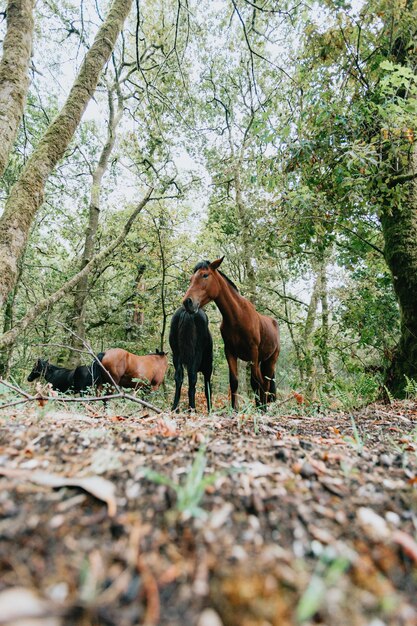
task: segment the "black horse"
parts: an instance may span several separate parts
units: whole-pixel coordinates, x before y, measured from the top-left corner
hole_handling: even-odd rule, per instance
[[[90,387],[94,387],[99,381],[101,377],[101,369],[99,364],[94,360],[91,366],[79,366],[72,370],[50,364],[47,360],[38,359],[35,364],[27,379],[30,383],[41,376],[48,382],[52,384],[53,389],[63,392],[70,391],[77,394],[85,391]],[[101,353],[97,356],[100,360]]]
[[[195,313],[189,313],[181,306],[173,315],[171,322],[169,341],[173,354],[173,359],[175,370],[176,391],[172,410],[177,410],[184,376],[184,365],[187,369],[189,386],[189,407],[195,410],[195,390],[198,372],[204,373],[205,393],[208,411],[211,411],[211,379],[213,360],[213,342],[208,326],[208,318],[204,311],[200,309]]]

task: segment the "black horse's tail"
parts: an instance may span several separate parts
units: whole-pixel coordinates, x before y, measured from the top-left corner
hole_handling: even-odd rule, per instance
[[[97,358],[101,362],[106,352],[99,352],[96,356],[92,364],[92,373],[93,385],[101,384],[105,382],[105,373],[103,369],[97,361]]]
[[[198,342],[196,324],[194,315],[189,313],[184,309],[180,309],[177,340],[178,342],[178,348],[181,362],[188,367],[192,366],[196,358],[197,340]]]

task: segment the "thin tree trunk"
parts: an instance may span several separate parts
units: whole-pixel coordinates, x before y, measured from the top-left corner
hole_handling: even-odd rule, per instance
[[[98,265],[104,260],[123,242],[130,230],[137,216],[149,200],[154,188],[151,188],[146,195],[132,213],[119,236],[110,244],[102,250],[99,254],[95,255],[85,267],[68,281],[58,290],[40,302],[8,332],[0,336],[0,349],[13,345],[16,341],[20,333],[24,330],[38,317],[46,310],[50,308],[79,283],[94,267]]]
[[[303,334],[304,352],[304,368],[307,381],[309,381],[309,388],[312,388],[312,381],[314,365],[314,361],[312,351],[312,339],[316,317],[316,314],[321,292],[321,275],[318,271],[315,281],[308,309],[308,311]]]
[[[251,226],[247,208],[244,202],[243,198],[240,173],[241,160],[240,158],[234,169],[234,183],[236,207],[237,207],[241,231],[242,255],[247,282],[247,298],[253,303],[255,303],[256,295],[256,280],[254,268],[252,262],[253,254],[253,250]]]
[[[289,305],[288,300],[286,293],[286,286],[284,278],[282,278],[282,290],[284,298],[283,297],[284,303],[285,315],[287,326],[294,348],[296,356],[296,360],[300,375],[301,382],[304,380],[303,354],[299,344],[296,340],[293,329],[293,325],[290,318],[291,318]]]
[[[7,16],[7,30],[3,45],[3,54],[0,65],[0,176],[2,175],[7,165],[9,155],[13,145],[23,113],[29,84],[28,70],[32,51],[34,23],[33,15],[34,5],[34,0],[9,0],[6,10]]]
[[[123,99],[118,84],[116,87],[108,90],[109,117],[107,131],[107,138],[99,158],[97,166],[92,173],[92,182],[89,207],[89,217],[80,269],[81,271],[93,257],[95,239],[99,223],[100,207],[100,199],[102,180],[108,165],[109,159],[116,140],[116,129],[123,115]],[[76,335],[71,335],[70,345],[73,349],[69,358],[70,367],[74,367],[80,363],[80,354],[86,334],[85,315],[85,307],[88,291],[88,275],[78,282],[74,297],[74,304],[70,324]],[[118,104],[116,112],[114,105],[114,90],[117,91]]]
[[[134,299],[134,306],[132,314],[129,313],[130,319],[127,325],[126,332],[126,339],[131,340],[137,337],[137,330],[139,326],[143,325],[144,321],[144,317],[143,306],[139,307],[138,300],[140,291],[145,291],[145,286],[142,278],[146,268],[146,263],[139,263],[137,269],[137,274],[135,280],[136,287],[135,288],[135,293],[131,296],[129,296],[129,300]]]
[[[329,353],[329,313],[328,298],[327,275],[327,271],[326,258],[324,257],[319,269],[320,275],[320,299],[322,312],[321,343],[320,354],[323,367],[325,374],[329,377],[333,376],[330,364]]]
[[[100,74],[112,51],[125,19],[130,11],[132,0],[113,0],[110,10],[85,58],[79,73],[63,107],[53,122],[49,126],[12,189],[0,221],[0,308],[4,306],[8,294],[15,285],[18,271],[18,262],[24,251],[33,219],[43,200],[46,181],[57,163],[63,156],[78,126],[82,116],[96,88]]]
[[[155,218],[152,218],[156,229],[158,240],[160,255],[162,276],[161,285],[161,303],[162,321],[162,325],[160,335],[160,350],[163,351],[164,349],[166,326],[167,326],[166,295],[165,291],[166,283],[166,278],[167,270],[166,265],[165,252],[161,234],[161,226],[157,224]]]

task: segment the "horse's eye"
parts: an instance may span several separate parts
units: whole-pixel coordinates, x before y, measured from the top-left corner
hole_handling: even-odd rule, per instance
[[[207,279],[209,276],[209,274],[204,274],[202,277],[205,279]]]

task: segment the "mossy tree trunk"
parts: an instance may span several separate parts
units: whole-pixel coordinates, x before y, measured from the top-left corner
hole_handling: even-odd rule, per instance
[[[392,273],[393,284],[399,305],[400,311],[401,337],[392,363],[387,375],[386,385],[396,395],[403,395],[406,382],[405,376],[417,380],[417,178],[406,183],[409,187],[406,200],[401,206],[389,204],[386,208],[381,218],[382,229],[385,245],[384,251],[386,261]],[[417,142],[413,146],[409,177],[417,176]]]
[[[7,30],[3,45],[3,54],[0,65],[0,176],[2,175],[7,165],[9,155],[13,145],[23,113],[29,84],[28,72],[32,49],[34,24],[33,14],[34,6],[34,0],[9,0],[6,8],[7,20]]]
[[[123,115],[123,98],[117,81],[114,86],[108,89],[109,117],[107,129],[107,138],[102,150],[96,167],[92,173],[92,181],[88,214],[88,225],[86,231],[84,247],[80,267],[80,271],[88,264],[94,253],[94,245],[99,224],[100,206],[100,199],[102,183],[116,139],[116,129]],[[70,324],[74,333],[71,337],[70,345],[73,349],[70,356],[69,367],[76,367],[80,362],[80,351],[83,347],[83,343],[86,337],[85,310],[88,291],[88,278],[87,274],[78,284],[75,291],[73,309],[70,315]],[[115,91],[117,95],[117,108],[114,102]]]
[[[113,0],[106,19],[102,24],[91,47],[85,57],[79,73],[61,111],[49,126],[12,189],[0,221],[0,309],[4,306],[8,295],[15,286],[18,272],[18,262],[22,255],[26,246],[32,222],[43,200],[46,181],[57,163],[63,156],[78,126],[82,116],[96,88],[101,72],[113,49],[131,7],[132,0]]]

